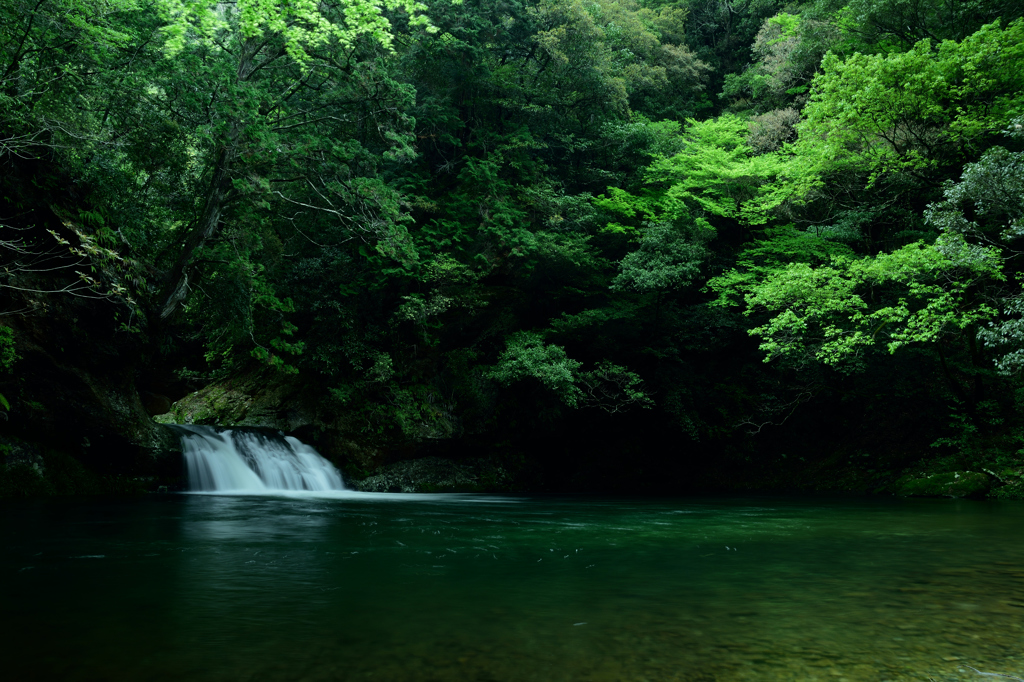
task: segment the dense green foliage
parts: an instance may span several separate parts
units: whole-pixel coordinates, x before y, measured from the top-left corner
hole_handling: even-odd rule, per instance
[[[45,297],[68,295],[106,299],[122,332],[137,335],[151,364],[175,370],[183,392],[261,364],[305,378],[336,414],[354,415],[369,436],[539,452],[577,468],[618,466],[605,456],[616,451],[638,469],[673,470],[710,462],[775,466],[779,457],[809,458],[822,451],[893,456],[870,470],[898,467],[916,458],[991,466],[1020,466],[1024,303],[1017,239],[1024,233],[1024,3],[1014,0],[505,0],[209,3],[204,0],[7,0],[0,7],[0,140],[5,305],[11,315],[46,315]],[[19,372],[10,332],[0,325],[3,372]]]

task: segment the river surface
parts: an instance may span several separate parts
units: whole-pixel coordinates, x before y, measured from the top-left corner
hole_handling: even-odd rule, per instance
[[[171,495],[129,500],[54,500],[0,504],[3,680],[252,682],[286,680],[525,681],[938,680],[988,680],[969,669],[1024,675],[1024,504],[926,500],[709,499],[539,498],[342,494],[336,497]]]

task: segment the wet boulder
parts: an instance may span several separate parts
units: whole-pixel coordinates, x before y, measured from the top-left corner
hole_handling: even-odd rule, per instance
[[[905,476],[897,482],[896,493],[902,496],[929,497],[978,498],[986,496],[991,486],[991,479],[986,473],[967,471],[954,471],[921,476]]]
[[[511,489],[513,481],[513,473],[500,463],[489,458],[473,458],[456,461],[438,457],[429,456],[417,459],[396,462],[378,469],[374,474],[361,480],[349,481],[350,486],[364,492],[432,493],[439,492],[502,492]]]

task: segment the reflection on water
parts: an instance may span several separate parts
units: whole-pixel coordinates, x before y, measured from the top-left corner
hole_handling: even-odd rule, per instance
[[[968,668],[1024,675],[1024,504],[924,501],[522,499],[473,496],[378,496],[351,494],[335,498],[170,496],[128,502],[58,501],[3,505],[2,603],[5,679],[116,680],[554,680],[984,680]]]

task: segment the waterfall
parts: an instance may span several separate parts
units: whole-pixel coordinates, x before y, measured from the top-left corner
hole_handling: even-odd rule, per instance
[[[217,430],[209,426],[176,425],[172,427],[180,434],[187,469],[188,487],[191,491],[211,491],[257,493],[285,491],[339,491],[345,488],[340,472],[314,449],[293,437],[279,436],[252,430]]]

